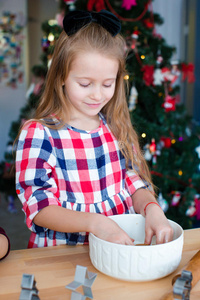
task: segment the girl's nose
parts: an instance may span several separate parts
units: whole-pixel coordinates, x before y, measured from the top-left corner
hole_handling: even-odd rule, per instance
[[[96,86],[95,88],[94,86],[91,94],[91,97],[93,100],[98,102],[99,101],[102,99],[102,94],[101,87]]]

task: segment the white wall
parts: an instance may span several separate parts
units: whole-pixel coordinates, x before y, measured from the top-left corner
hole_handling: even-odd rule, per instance
[[[156,27],[156,31],[162,35],[165,39],[168,45],[176,47],[177,51],[173,58],[174,59],[182,59],[182,50],[181,52],[182,36],[183,32],[182,31],[183,6],[183,0],[154,0],[153,3],[153,8],[154,12],[158,13],[164,20],[164,21],[163,25],[159,26]]]
[[[2,83],[0,85],[0,161],[4,159],[4,154],[6,150],[6,146],[8,141],[8,135],[10,128],[11,122],[17,120],[19,115],[20,108],[24,105],[25,101],[26,85],[26,73],[24,77],[24,82],[14,89]],[[0,0],[0,14],[1,18],[4,11],[8,11],[14,14],[22,12],[26,18],[26,0]],[[23,59],[23,66],[25,65],[26,57],[25,44],[24,40]],[[23,33],[26,37],[26,28]]]

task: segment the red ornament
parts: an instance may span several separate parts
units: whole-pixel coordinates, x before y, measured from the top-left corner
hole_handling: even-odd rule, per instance
[[[181,65],[182,69],[182,73],[183,73],[182,79],[183,81],[186,80],[187,77],[189,83],[193,83],[195,81],[194,70],[194,65],[190,63],[191,64],[186,65],[188,64],[182,63]]]
[[[90,11],[94,10],[94,7],[97,12],[98,12],[102,10],[102,9],[106,9],[105,5],[104,0],[89,0],[87,4],[87,10]]]
[[[167,137],[162,137],[161,139],[161,143],[162,142],[164,147],[166,148],[170,148],[171,146],[171,138]]]
[[[144,65],[141,70],[142,72],[143,70],[143,80],[144,80],[146,85],[149,86],[153,84],[154,77],[153,79],[154,71],[154,66],[152,65]]]
[[[156,151],[156,146],[155,139],[153,138],[149,147],[149,148],[151,152],[151,153],[155,153]]]
[[[161,70],[163,75],[164,81],[168,81],[171,82],[172,85],[178,78],[180,73],[177,72],[175,73],[172,72],[171,69],[167,68],[168,67],[163,67]]]
[[[175,106],[176,98],[174,97],[169,96],[171,95],[167,95],[163,104],[162,103],[162,107],[166,108],[165,109],[165,112],[174,111],[175,111],[176,107]]]
[[[154,24],[150,18],[146,19],[143,21],[144,25],[148,28],[154,28]]]

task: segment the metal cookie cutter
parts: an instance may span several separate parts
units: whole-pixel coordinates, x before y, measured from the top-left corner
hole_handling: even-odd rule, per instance
[[[84,300],[87,298],[93,299],[93,295],[92,292],[91,287],[97,275],[97,274],[88,271],[87,268],[79,265],[77,265],[76,268],[74,282],[73,280],[70,284],[66,285],[66,288],[72,290],[71,299],[72,300]],[[75,290],[79,287],[82,286],[83,291],[84,293],[83,295]]]
[[[177,278],[177,279],[174,284],[173,290],[174,300],[189,300],[190,298],[190,291],[192,287],[191,283],[192,281],[192,273],[189,271],[183,270],[181,274],[181,277]]]
[[[38,289],[36,287],[36,281],[34,279],[34,275],[27,274],[23,274],[22,279],[21,286],[22,290],[21,291],[19,300],[38,300],[39,298],[38,293]]]

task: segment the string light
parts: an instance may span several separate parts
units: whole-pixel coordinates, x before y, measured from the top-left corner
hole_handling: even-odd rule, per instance
[[[145,55],[141,55],[141,59],[145,59]]]
[[[173,138],[171,141],[172,144],[175,144],[176,142],[175,138],[174,140]]]
[[[57,20],[53,19],[52,19],[48,21],[48,24],[51,26],[53,26],[58,24]]]
[[[180,175],[178,176],[182,176],[183,174],[182,170],[179,170],[178,174]]]
[[[48,40],[51,42],[54,41],[54,36],[51,32],[48,36]]]
[[[142,138],[146,138],[146,133],[143,133],[141,134]]]
[[[124,80],[129,80],[129,75],[125,75],[124,78]]]

